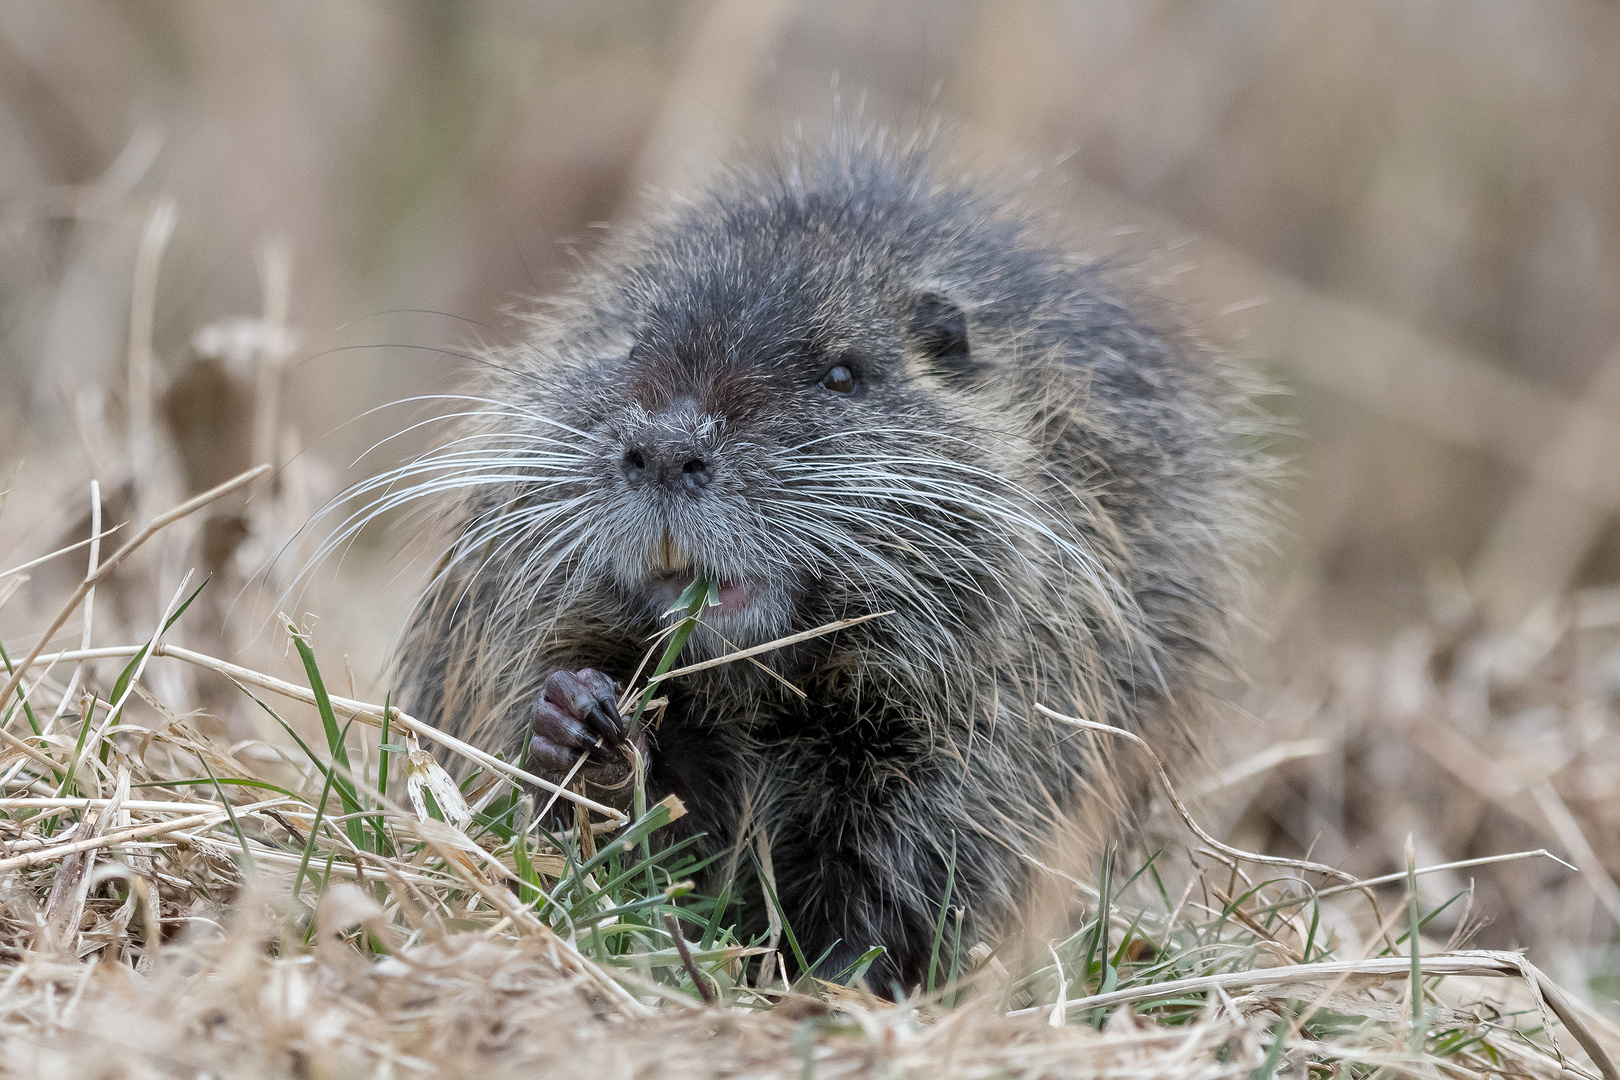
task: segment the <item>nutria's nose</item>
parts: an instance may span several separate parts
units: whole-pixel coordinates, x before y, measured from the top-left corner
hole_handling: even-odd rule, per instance
[[[625,480],[633,487],[655,486],[696,495],[713,481],[716,470],[714,448],[709,443],[716,418],[706,415],[697,399],[687,395],[666,404],[625,435],[620,463]]]
[[[713,466],[701,452],[689,445],[660,447],[650,444],[643,443],[629,446],[622,455],[621,466],[627,482],[633,487],[657,485],[673,490],[682,490],[695,495],[710,484],[713,478]]]

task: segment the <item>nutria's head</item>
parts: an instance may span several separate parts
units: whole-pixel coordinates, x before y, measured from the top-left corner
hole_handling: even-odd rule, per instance
[[[719,583],[720,606],[706,617],[718,634],[742,647],[836,619],[894,607],[945,631],[1008,601],[1008,585],[1036,546],[1065,548],[1075,573],[1096,572],[1070,523],[1043,508],[1043,474],[1015,361],[1030,369],[1043,362],[1039,326],[1019,325],[1058,268],[1055,255],[1026,242],[1019,222],[974,211],[969,191],[929,189],[905,160],[874,159],[883,176],[853,176],[849,162],[828,162],[818,177],[774,177],[720,192],[646,228],[536,321],[532,339],[502,353],[480,429],[454,448],[472,498],[454,556],[463,571],[501,574],[506,603],[588,607],[605,622],[650,629],[698,572]]]

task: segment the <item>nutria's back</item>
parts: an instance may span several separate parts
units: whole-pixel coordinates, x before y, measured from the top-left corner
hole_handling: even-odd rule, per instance
[[[831,949],[827,973],[876,943],[888,950],[873,979],[913,984],[923,973],[954,850],[954,903],[967,907],[963,944],[1002,937],[1036,866],[1059,837],[1095,846],[1143,791],[1142,771],[1130,748],[1075,735],[1036,714],[1035,702],[1140,731],[1169,754],[1197,737],[1199,673],[1219,656],[1243,538],[1253,529],[1256,456],[1243,442],[1241,381],[1220,357],[1148,322],[1098,269],[1072,261],[1041,219],[1019,215],[992,190],[940,175],[925,148],[895,149],[867,130],[723,178],[705,195],[625,235],[564,295],[538,310],[526,341],[495,353],[462,436],[411,475],[456,524],[456,539],[416,618],[402,659],[416,715],[553,772],[607,731],[586,772],[603,799],[622,776],[622,731],[589,688],[628,680],[675,597],[699,570],[722,587],[687,656],[718,655],[849,617],[892,609],[893,614],[777,651],[681,679],[648,746],[650,794],[678,793],[713,848],[767,838],[780,897],[807,957]]]

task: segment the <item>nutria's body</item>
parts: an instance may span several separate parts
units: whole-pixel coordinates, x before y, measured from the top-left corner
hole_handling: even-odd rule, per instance
[[[716,667],[668,686],[669,705],[648,743],[650,797],[678,793],[715,849],[767,839],[779,896],[803,951],[830,974],[874,943],[887,947],[872,982],[914,986],[925,974],[954,849],[953,905],[965,909],[964,945],[999,938],[1057,838],[1099,843],[1145,786],[1131,749],[1082,736],[1035,713],[1035,702],[1142,732],[1170,755],[1196,738],[1199,672],[1218,649],[1255,459],[1239,442],[1240,385],[1220,358],[1143,323],[1094,268],[1070,261],[1041,226],[970,183],[941,180],[924,151],[888,149],[870,132],[790,154],[769,173],[740,172],[629,236],[534,320],[528,341],[497,353],[466,436],[433,461],[459,535],[411,630],[403,661],[415,712],[495,751],[529,750],[533,767],[555,775],[602,734],[585,776],[610,785],[624,751],[606,680],[628,681],[676,595],[697,569],[722,582],[721,605],[691,640],[687,660],[753,645],[840,619],[892,609],[894,614],[761,657],[779,679],[747,661]]]

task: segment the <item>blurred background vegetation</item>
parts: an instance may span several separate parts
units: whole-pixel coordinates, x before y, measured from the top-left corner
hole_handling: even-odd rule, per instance
[[[217,518],[150,572],[172,577],[197,557],[216,570],[261,559],[356,473],[353,458],[424,411],[377,406],[454,387],[473,344],[514,334],[513,304],[557,288],[606,224],[630,215],[649,192],[692,187],[718,161],[826,119],[837,100],[900,124],[944,118],[971,166],[1033,174],[1091,254],[1121,258],[1139,284],[1176,303],[1199,332],[1263,369],[1286,392],[1269,403],[1288,421],[1285,531],[1259,590],[1249,676],[1213,765],[1250,762],[1204,809],[1239,842],[1322,857],[1364,875],[1397,868],[1408,832],[1426,863],[1546,846],[1580,866],[1575,874],[1545,860],[1423,879],[1434,903],[1469,887],[1478,943],[1529,946],[1536,961],[1613,1009],[1620,866],[1620,467],[1620,8],[1593,0],[1421,0],[1086,3],[1031,0],[631,2],[291,0],[287,2],[6,0],[0,12],[0,565],[11,566],[84,534],[84,481],[99,478],[116,521],[167,487],[201,489],[266,451],[283,466],[281,519]],[[302,610],[322,617],[319,641],[380,698],[385,649],[411,594],[388,539],[355,553]],[[39,597],[60,595],[46,567],[3,613],[8,636],[44,623]],[[222,594],[199,630],[249,649],[253,621],[230,603]],[[116,611],[131,626],[174,587],[162,582]],[[266,429],[249,390],[279,384],[279,414]],[[1434,928],[1468,927],[1460,902]],[[372,468],[428,437],[417,432]],[[197,708],[229,708],[197,691]]]

